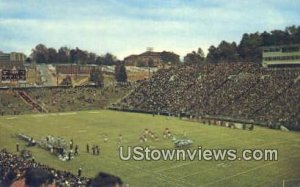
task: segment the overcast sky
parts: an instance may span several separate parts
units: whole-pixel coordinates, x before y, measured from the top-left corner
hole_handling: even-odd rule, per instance
[[[218,45],[221,40],[240,42],[243,33],[261,32],[265,30],[282,29],[291,25],[300,25],[300,0],[144,0],[44,0],[0,0],[0,50],[7,52],[14,51],[23,52],[28,55],[33,47],[40,43],[44,44],[48,47],[53,47],[57,48],[61,46],[77,47],[100,54],[111,52],[121,59],[125,56],[143,52],[148,47],[153,47],[155,51],[167,50],[175,52],[182,56],[191,51],[201,47],[206,51],[210,45]]]

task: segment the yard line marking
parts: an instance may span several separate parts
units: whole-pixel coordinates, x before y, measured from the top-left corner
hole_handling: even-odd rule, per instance
[[[159,173],[155,173],[158,175],[155,176],[154,173],[144,168],[137,166],[135,166],[126,162],[127,163],[122,163],[129,166],[129,170],[130,169],[136,172],[136,170],[143,171],[145,173],[149,173],[147,174],[154,177],[158,177],[157,178],[167,183],[175,184],[175,186],[184,187],[185,187],[186,184],[182,185],[175,182],[173,177],[172,179],[170,176],[169,178],[174,180],[167,180],[169,179],[165,177],[167,176],[165,176]],[[105,160],[107,160],[112,163],[116,165],[120,166],[119,164],[114,161],[110,158],[105,156]],[[135,175],[134,175],[130,176],[128,177],[131,178],[135,177]],[[135,168],[137,169],[134,169]]]
[[[268,183],[271,181],[274,181],[274,178],[278,179],[278,177],[286,176],[288,173],[284,173],[282,174],[276,175],[276,177],[273,177],[269,179],[263,181],[257,184],[256,183],[254,187],[259,187],[264,186],[266,185],[262,185]],[[280,182],[282,182],[281,179]]]
[[[231,178],[233,178],[246,173],[262,168],[263,168],[270,165],[277,164],[278,164],[278,162],[292,158],[297,156],[300,155],[300,154],[299,154],[292,156],[288,158],[283,159],[277,162],[272,162],[259,166],[252,168],[248,170],[246,170],[242,172],[240,172],[236,174],[230,176],[224,177],[218,180],[213,181],[202,185],[200,186],[208,186],[216,183],[222,181],[227,180]]]
[[[190,161],[190,162],[182,164],[178,164],[174,166],[167,168],[158,169],[157,171],[162,172],[160,171],[165,171],[178,168],[184,166],[192,164],[194,164],[194,161]]]
[[[173,181],[178,181],[185,184],[184,185],[185,187],[188,183],[189,186],[198,186],[194,184],[183,180],[174,178],[169,176],[167,176],[161,173],[157,172],[155,174],[159,175],[161,178],[164,177],[163,179],[171,179],[174,184],[175,182]],[[140,170],[142,170],[148,173],[149,173],[154,176],[156,175],[153,175],[153,171],[151,171],[142,167],[136,166],[126,162],[127,163],[123,163],[125,164],[131,166],[129,167],[134,167]],[[110,159],[112,158],[107,158]],[[177,184],[178,186],[178,183]]]
[[[210,169],[205,169],[207,170],[203,171],[196,172],[192,174],[183,176],[184,177],[180,177],[180,179],[181,179],[191,176],[207,172],[208,171],[215,169],[216,168],[211,167]],[[260,144],[263,145],[271,145],[276,144],[276,145],[284,143],[287,143],[287,141],[283,142],[277,142],[269,144]],[[215,147],[218,148],[223,148],[221,147]],[[256,148],[258,148],[257,146]],[[237,160],[236,162],[238,162]]]

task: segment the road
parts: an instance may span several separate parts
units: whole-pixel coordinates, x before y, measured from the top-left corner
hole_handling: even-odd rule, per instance
[[[44,86],[56,86],[56,79],[51,73],[48,68],[46,64],[40,64],[38,65],[37,66],[39,72],[40,70],[42,81],[44,82],[43,85]]]

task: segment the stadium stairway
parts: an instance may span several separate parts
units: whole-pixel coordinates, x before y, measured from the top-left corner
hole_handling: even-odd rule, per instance
[[[17,93],[21,98],[24,102],[33,107],[33,108],[39,112],[43,113],[47,113],[48,112],[45,108],[40,105],[35,101],[24,91],[17,91]]]
[[[266,104],[258,108],[254,111],[253,111],[251,115],[253,116],[258,114],[261,110],[267,107],[271,103],[275,101],[285,92],[289,89],[295,84],[296,84],[297,79],[295,79],[289,83],[284,89],[283,87],[283,90],[279,92],[267,101]]]

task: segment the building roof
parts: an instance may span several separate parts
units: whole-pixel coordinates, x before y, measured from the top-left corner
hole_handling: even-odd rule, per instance
[[[131,55],[124,58],[125,59],[134,58],[138,56],[139,55]]]
[[[131,58],[133,58],[141,56],[161,56],[162,52],[155,52],[151,51],[147,51],[145,52],[144,52],[138,55],[132,54],[134,55],[130,55],[124,58],[124,60]]]
[[[147,51],[145,52],[140,54],[139,56],[160,56],[161,54],[161,52],[157,52]]]

